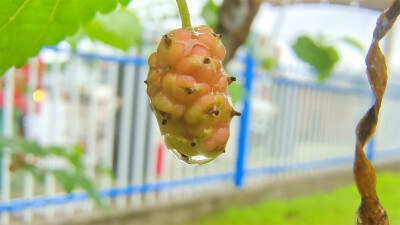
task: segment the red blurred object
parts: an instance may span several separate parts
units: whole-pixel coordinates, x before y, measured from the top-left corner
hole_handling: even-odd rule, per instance
[[[27,63],[25,66],[20,69],[15,69],[14,74],[14,94],[13,105],[15,109],[18,109],[25,113],[27,108],[27,102],[25,92],[27,90],[28,84],[29,74],[31,69]],[[37,59],[37,76],[38,81],[35,89],[39,89],[42,87],[41,78],[44,72],[45,66],[39,56]],[[0,108],[4,108],[4,95],[3,91],[4,81],[3,77],[0,81]],[[40,103],[36,103],[36,112],[38,112]]]
[[[24,114],[26,111],[26,101],[24,95],[21,91],[17,90],[15,90],[14,93],[14,98],[13,103],[14,109],[18,109],[22,111]],[[3,108],[4,100],[4,95],[2,90],[0,93],[0,108]]]
[[[156,160],[156,178],[159,179],[162,173],[163,167],[163,159],[164,145],[163,141],[159,140],[158,143],[157,147]]]

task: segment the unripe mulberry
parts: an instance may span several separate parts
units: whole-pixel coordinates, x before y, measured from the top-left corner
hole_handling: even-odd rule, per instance
[[[147,79],[147,93],[151,101],[150,106],[156,117],[166,145],[179,159],[191,164],[203,164],[213,159],[223,152],[229,137],[229,127],[232,116],[241,115],[233,109],[230,97],[227,92],[227,86],[236,79],[227,75],[222,66],[222,61],[225,56],[225,49],[221,42],[221,35],[215,34],[210,27],[203,25],[191,30],[180,28],[164,34],[156,51],[149,56],[148,63],[150,68]]]

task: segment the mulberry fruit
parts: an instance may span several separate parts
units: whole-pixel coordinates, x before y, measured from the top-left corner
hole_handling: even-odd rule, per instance
[[[232,117],[240,114],[233,109],[231,99],[227,92],[227,86],[236,79],[227,75],[222,66],[222,61],[225,56],[225,49],[221,42],[221,35],[215,34],[210,27],[203,25],[190,30],[182,28],[164,34],[156,51],[149,56],[148,63],[150,68],[147,79],[147,93],[151,100],[150,106],[156,117],[167,148],[181,160],[190,164],[203,164],[215,158],[224,151],[230,134],[229,129],[230,122]]]

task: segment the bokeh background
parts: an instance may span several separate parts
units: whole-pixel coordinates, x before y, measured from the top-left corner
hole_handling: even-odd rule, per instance
[[[235,108],[243,114],[233,119],[230,138],[224,154],[207,164],[198,166],[184,164],[168,152],[151,111],[144,81],[148,73],[147,58],[156,48],[162,35],[181,26],[179,14],[175,0],[135,0],[106,14],[97,13],[93,21],[83,26],[73,35],[53,46],[45,46],[21,68],[11,68],[4,73],[0,90],[2,159],[0,212],[3,224],[297,224],[351,224],[360,200],[352,180],[356,124],[374,100],[365,72],[365,58],[378,17],[391,1],[295,1],[187,0],[193,25],[209,24],[217,32],[221,32],[228,51],[225,67],[228,73],[238,79],[229,88]],[[398,26],[396,24],[380,44],[387,58],[389,83],[375,136],[365,147],[367,157],[381,170],[392,171],[378,174],[378,191],[387,210],[392,224],[400,224],[399,172],[400,148],[400,91]]]

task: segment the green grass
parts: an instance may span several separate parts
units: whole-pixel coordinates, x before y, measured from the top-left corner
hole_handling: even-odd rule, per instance
[[[350,185],[336,190],[329,193],[320,193],[305,197],[301,197],[290,200],[272,201],[268,201],[258,205],[249,207],[233,207],[228,209],[220,214],[210,216],[192,223],[185,223],[189,225],[285,225],[339,225],[354,224],[355,218],[355,213],[360,203],[360,199],[355,185]],[[381,172],[377,174],[378,181],[377,188],[381,203],[387,211],[391,225],[400,225],[400,173]]]

